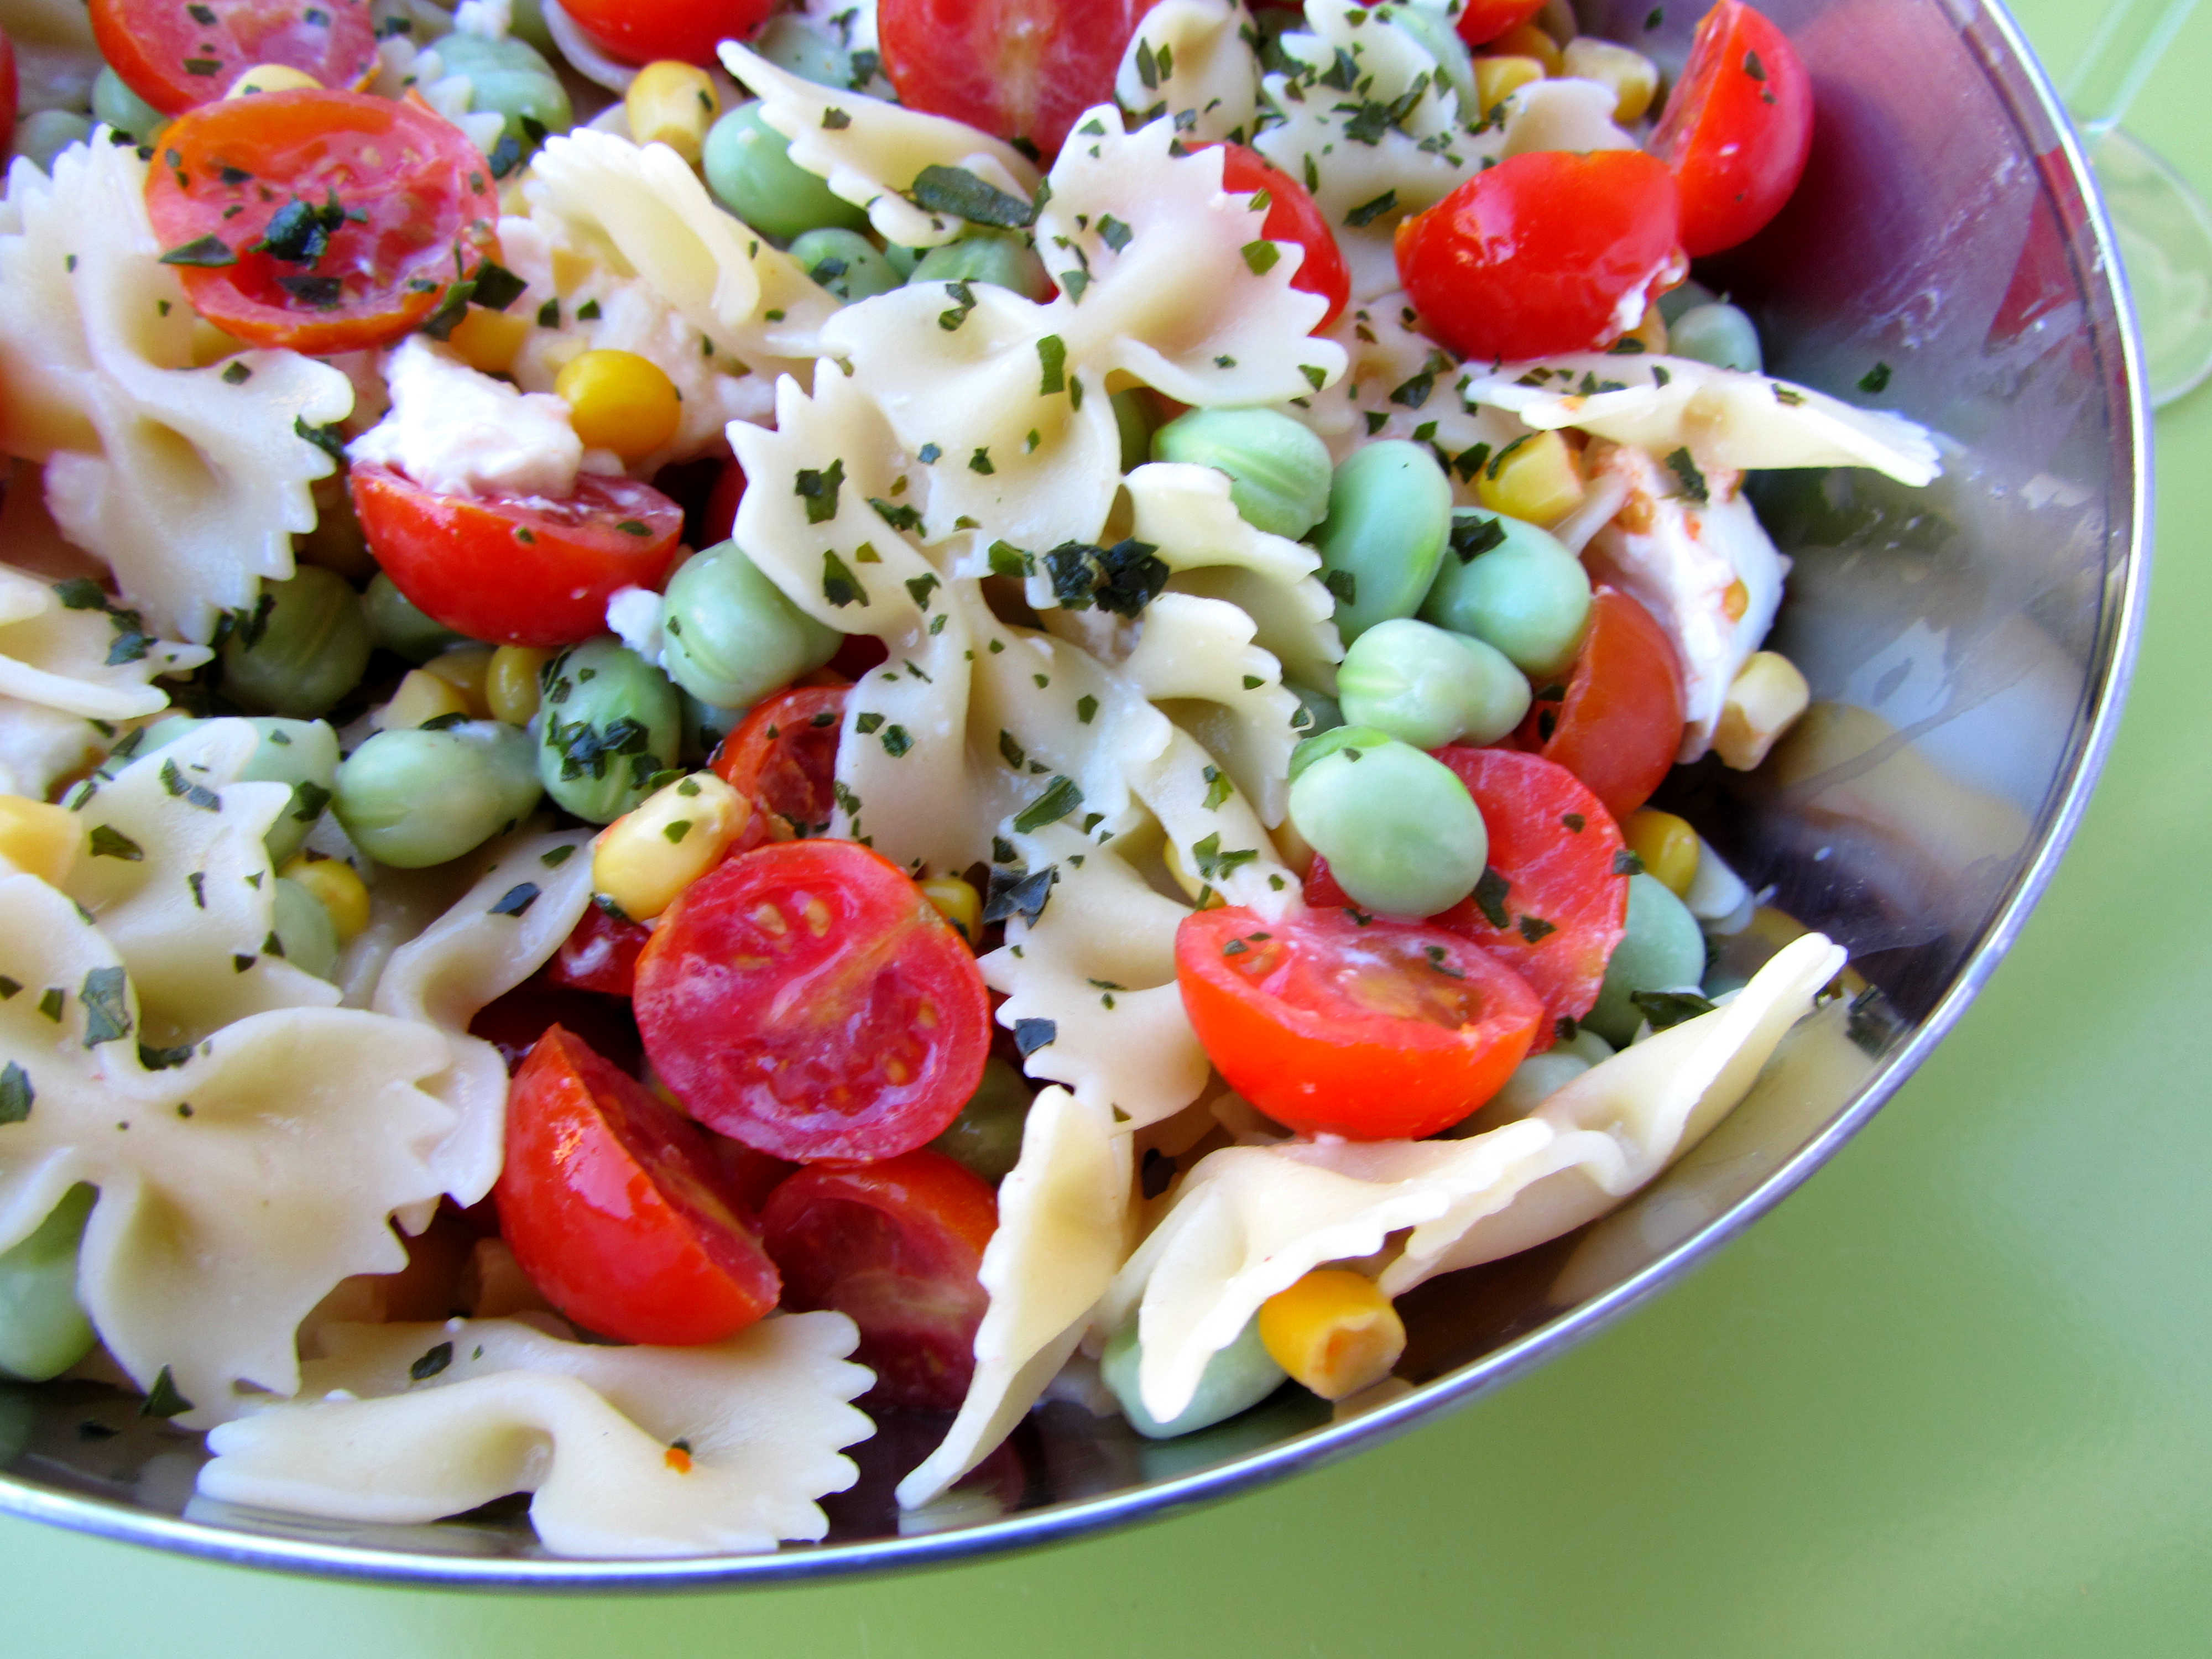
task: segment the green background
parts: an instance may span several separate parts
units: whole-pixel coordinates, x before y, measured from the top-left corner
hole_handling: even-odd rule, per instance
[[[1355,1656],[1443,1651],[2021,1655],[2204,1652],[2212,1625],[2212,1461],[2211,1118],[2200,1073],[2212,987],[2206,871],[2212,870],[2212,747],[2203,739],[2203,639],[2212,591],[2199,528],[2212,512],[2212,388],[2159,420],[2160,557],[2136,690],[2108,772],[2074,848],[2009,961],[1935,1058],[1826,1170],[1690,1279],[1567,1357],[1443,1421],[1341,1465],[1192,1516],[1032,1555],[889,1580],[680,1597],[559,1599],[376,1589],[244,1572],[0,1520],[0,1653],[244,1659],[304,1651],[339,1659],[514,1652],[538,1659],[634,1651],[881,1659],[1032,1654]],[[2212,194],[2212,7],[2185,30],[2129,125]],[[2069,64],[2101,8],[2085,0],[2021,0],[2015,10],[2051,64]]]

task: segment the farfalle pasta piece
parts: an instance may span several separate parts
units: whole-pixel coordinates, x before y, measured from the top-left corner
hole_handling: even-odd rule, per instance
[[[167,705],[167,694],[150,683],[155,676],[197,668],[212,654],[204,647],[153,639],[133,613],[114,611],[97,586],[82,580],[56,585],[0,564],[0,695],[90,720],[120,721],[155,714]]]
[[[1281,409],[1322,438],[1339,463],[1370,441],[1395,437],[1428,445],[1443,465],[1462,504],[1476,503],[1475,479],[1487,460],[1529,431],[1522,422],[1504,410],[1467,403],[1457,390],[1467,378],[1461,359],[1419,331],[1419,317],[1402,290],[1395,288],[1348,309],[1327,332],[1346,348],[1350,363],[1345,379],[1326,394]]]
[[[750,1553],[825,1536],[829,1525],[816,1499],[854,1485],[858,1470],[841,1451],[873,1432],[868,1419],[848,1402],[870,1385],[872,1373],[848,1362],[858,1331],[842,1313],[774,1316],[721,1342],[686,1348],[613,1346],[565,1340],[518,1320],[453,1321],[441,1324],[324,1326],[318,1335],[324,1353],[303,1365],[300,1401],[273,1405],[212,1431],[198,1490],[216,1500],[345,1520],[421,1522],[465,1511],[514,1491],[532,1492],[531,1519],[544,1547],[564,1556],[629,1558]]]
[[[78,1294],[106,1347],[143,1389],[169,1386],[161,1407],[200,1427],[241,1410],[241,1389],[289,1393],[297,1380],[294,1330],[311,1308],[347,1276],[398,1271],[406,1257],[386,1221],[393,1209],[434,1199],[440,1184],[426,1155],[450,1126],[450,1110],[416,1085],[447,1064],[446,1043],[433,1029],[352,1011],[299,1008],[255,1014],[219,1030],[183,1054],[143,1053],[138,1002],[122,959],[69,899],[32,876],[0,880],[0,1249],[19,1243],[77,1182],[100,1189],[79,1254]]]
[[[1161,0],[1142,16],[1117,70],[1115,95],[1136,125],[1166,117],[1192,142],[1248,142],[1257,111],[1258,62],[1253,50],[1254,23],[1244,6],[1231,0]]]
[[[352,386],[339,370],[286,350],[245,350],[221,367],[191,368],[195,317],[173,268],[163,265],[143,203],[146,166],[134,149],[96,139],[56,155],[52,179],[25,160],[13,165],[0,210],[0,284],[9,301],[0,313],[0,451],[44,462],[46,502],[65,535],[111,566],[126,600],[156,635],[199,641],[211,638],[221,613],[250,609],[261,580],[292,574],[291,536],[316,526],[310,484],[334,470],[316,435],[353,408]]]
[[[1282,55],[1306,65],[1309,95],[1327,99],[1332,91],[1355,112],[1374,105],[1378,112],[1364,116],[1369,124],[1384,121],[1416,139],[1454,138],[1475,112],[1461,111],[1458,95],[1427,45],[1396,20],[1405,8],[1371,7],[1359,0],[1306,0],[1303,9],[1307,28],[1280,36]],[[1445,29],[1451,25],[1438,11],[1436,21]]]
[[[1164,591],[1148,607],[1134,647],[1111,665],[1150,702],[1171,705],[1181,723],[1194,733],[1267,826],[1279,826],[1286,815],[1288,762],[1300,735],[1291,724],[1300,708],[1297,696],[1284,688],[1275,656],[1255,645],[1255,626],[1251,616],[1232,601]]]
[[[944,1443],[900,1482],[896,1496],[902,1507],[917,1508],[939,1496],[998,1445],[1036,1403],[1076,1348],[1127,1248],[1134,1159],[1130,1139],[1103,1107],[1086,1106],[1061,1089],[1048,1088],[1038,1095],[1026,1120],[1020,1159],[999,1188],[999,1224],[984,1252],[978,1278],[991,1298],[974,1341],[975,1376]]]

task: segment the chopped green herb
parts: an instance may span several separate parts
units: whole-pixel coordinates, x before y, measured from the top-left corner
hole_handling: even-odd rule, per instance
[[[138,843],[110,825],[103,823],[94,827],[88,837],[91,856],[109,857],[129,862],[143,861],[144,851]]]
[[[833,460],[825,470],[800,470],[796,475],[794,493],[805,500],[806,520],[811,524],[819,524],[833,519],[837,512],[839,494],[845,476],[842,459]]]
[[[1892,370],[1886,362],[1879,362],[1857,382],[1858,390],[1870,395],[1881,393],[1888,387],[1892,378]]]
[[[1511,886],[1510,881],[1493,866],[1486,866],[1474,890],[1473,900],[1486,920],[1492,927],[1503,929],[1510,925],[1504,902]]]
[[[1265,276],[1280,259],[1280,251],[1273,242],[1260,240],[1245,244],[1241,251],[1245,262],[1255,276]]]
[[[1708,481],[1696,465],[1688,449],[1680,447],[1665,458],[1666,465],[1676,476],[1686,495],[1693,501],[1703,505],[1710,500]]]
[[[1000,190],[969,171],[939,164],[926,166],[915,178],[909,196],[915,204],[927,211],[953,214],[971,222],[1012,229],[1025,228],[1034,222],[1036,210],[1031,202]]]
[[[866,605],[869,602],[867,594],[857,577],[833,550],[824,550],[823,592],[826,600],[834,606],[841,608],[856,603]]]
[[[1056,1022],[1048,1018],[1029,1018],[1018,1019],[1015,1027],[1015,1042],[1019,1053],[1024,1060],[1039,1048],[1050,1045],[1056,1038]]]
[[[535,883],[524,882],[511,888],[491,907],[489,915],[520,917],[526,913],[540,895],[540,890]]]
[[[1030,834],[1068,815],[1083,803],[1084,793],[1074,780],[1065,775],[1054,775],[1043,793],[1013,818],[1012,828],[1018,833]]]
[[[1717,1005],[1699,994],[1683,992],[1645,991],[1632,993],[1629,1000],[1650,1023],[1655,1033],[1714,1011]]]
[[[21,1123],[28,1118],[35,1101],[35,1090],[27,1074],[19,1063],[10,1060],[0,1071],[0,1124]]]
[[[411,1382],[426,1381],[445,1371],[450,1365],[453,1358],[453,1344],[447,1340],[433,1346],[410,1364],[409,1376]]]
[[[133,1025],[127,1003],[126,970],[118,965],[88,970],[78,994],[87,1015],[84,1046],[88,1048],[129,1036]]]
[[[237,264],[237,254],[216,234],[211,233],[165,252],[160,257],[160,264],[198,268],[222,268]]]
[[[179,1391],[174,1382],[171,1367],[166,1364],[161,1368],[153,1385],[139,1409],[139,1416],[166,1419],[179,1416],[193,1409],[193,1404]]]

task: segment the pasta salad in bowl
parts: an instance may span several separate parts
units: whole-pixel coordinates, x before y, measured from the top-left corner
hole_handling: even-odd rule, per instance
[[[1740,0],[1626,45],[1533,0],[655,5],[641,0],[341,0],[289,13],[94,0],[87,31],[18,0],[15,155],[0,206],[0,1363],[20,1492],[112,1453],[166,1468],[173,1542],[362,1571],[448,1556],[685,1565],[890,1533],[1007,1540],[1007,1516],[1085,1492],[1150,1489],[1327,1423],[1396,1422],[1423,1384],[1503,1340],[1443,1358],[1426,1307],[1532,1263],[1565,1264],[1551,1306],[1621,1301],[1601,1221],[1733,1124],[1746,1096],[1865,1081],[1911,1027],[1846,954],[1897,948],[1735,827],[1763,790],[1820,800],[1868,894],[1925,850],[1914,812],[1940,797],[1957,870],[2012,822],[1987,792],[1886,772],[1898,729],[1831,698],[1833,662],[1774,633],[1791,568],[1769,521],[1937,522],[1984,478],[1978,451],[1883,407],[1887,362],[1843,398],[1768,370],[1759,320],[1728,297],[1790,222],[1826,106],[1790,27]],[[1108,1473],[1057,1486],[1038,1445],[1100,1449]]]

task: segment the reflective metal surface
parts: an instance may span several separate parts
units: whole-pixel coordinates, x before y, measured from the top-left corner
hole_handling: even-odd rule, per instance
[[[379,1578],[582,1589],[781,1579],[883,1570],[1051,1540],[1218,1497],[1370,1444],[1532,1367],[1667,1282],[1802,1182],[1884,1102],[1972,999],[2018,930],[2078,819],[2124,695],[2147,576],[2148,440],[2110,244],[2048,88],[1995,9],[1928,0],[1767,0],[1814,73],[1822,109],[1808,186],[1769,236],[1734,258],[1722,280],[1762,319],[1774,372],[1912,415],[1946,435],[1948,477],[1932,491],[1905,492],[1862,473],[1764,480],[1760,506],[1796,565],[1778,643],[1807,669],[1819,705],[1764,775],[1681,774],[1669,794],[1778,905],[1843,939],[1887,1000],[1853,1017],[1840,1005],[1798,1030],[1749,1100],[1687,1158],[1615,1216],[1529,1255],[1433,1282],[1407,1298],[1409,1392],[1340,1423],[1316,1403],[1281,1400],[1201,1437],[1149,1443],[1070,1406],[1050,1406],[945,1504],[901,1521],[889,1486],[927,1449],[936,1425],[890,1425],[861,1449],[862,1486],[830,1501],[831,1542],[759,1558],[659,1563],[559,1561],[537,1553],[525,1526],[495,1516],[421,1528],[331,1527],[219,1509],[191,1497],[198,1442],[133,1416],[130,1402],[59,1389],[0,1394],[0,1508],[106,1534],[245,1563]],[[1584,8],[1590,25],[1680,62],[1696,8],[1646,33],[1649,0],[1607,0]],[[1881,363],[1891,373],[1879,395],[1853,390]]]

